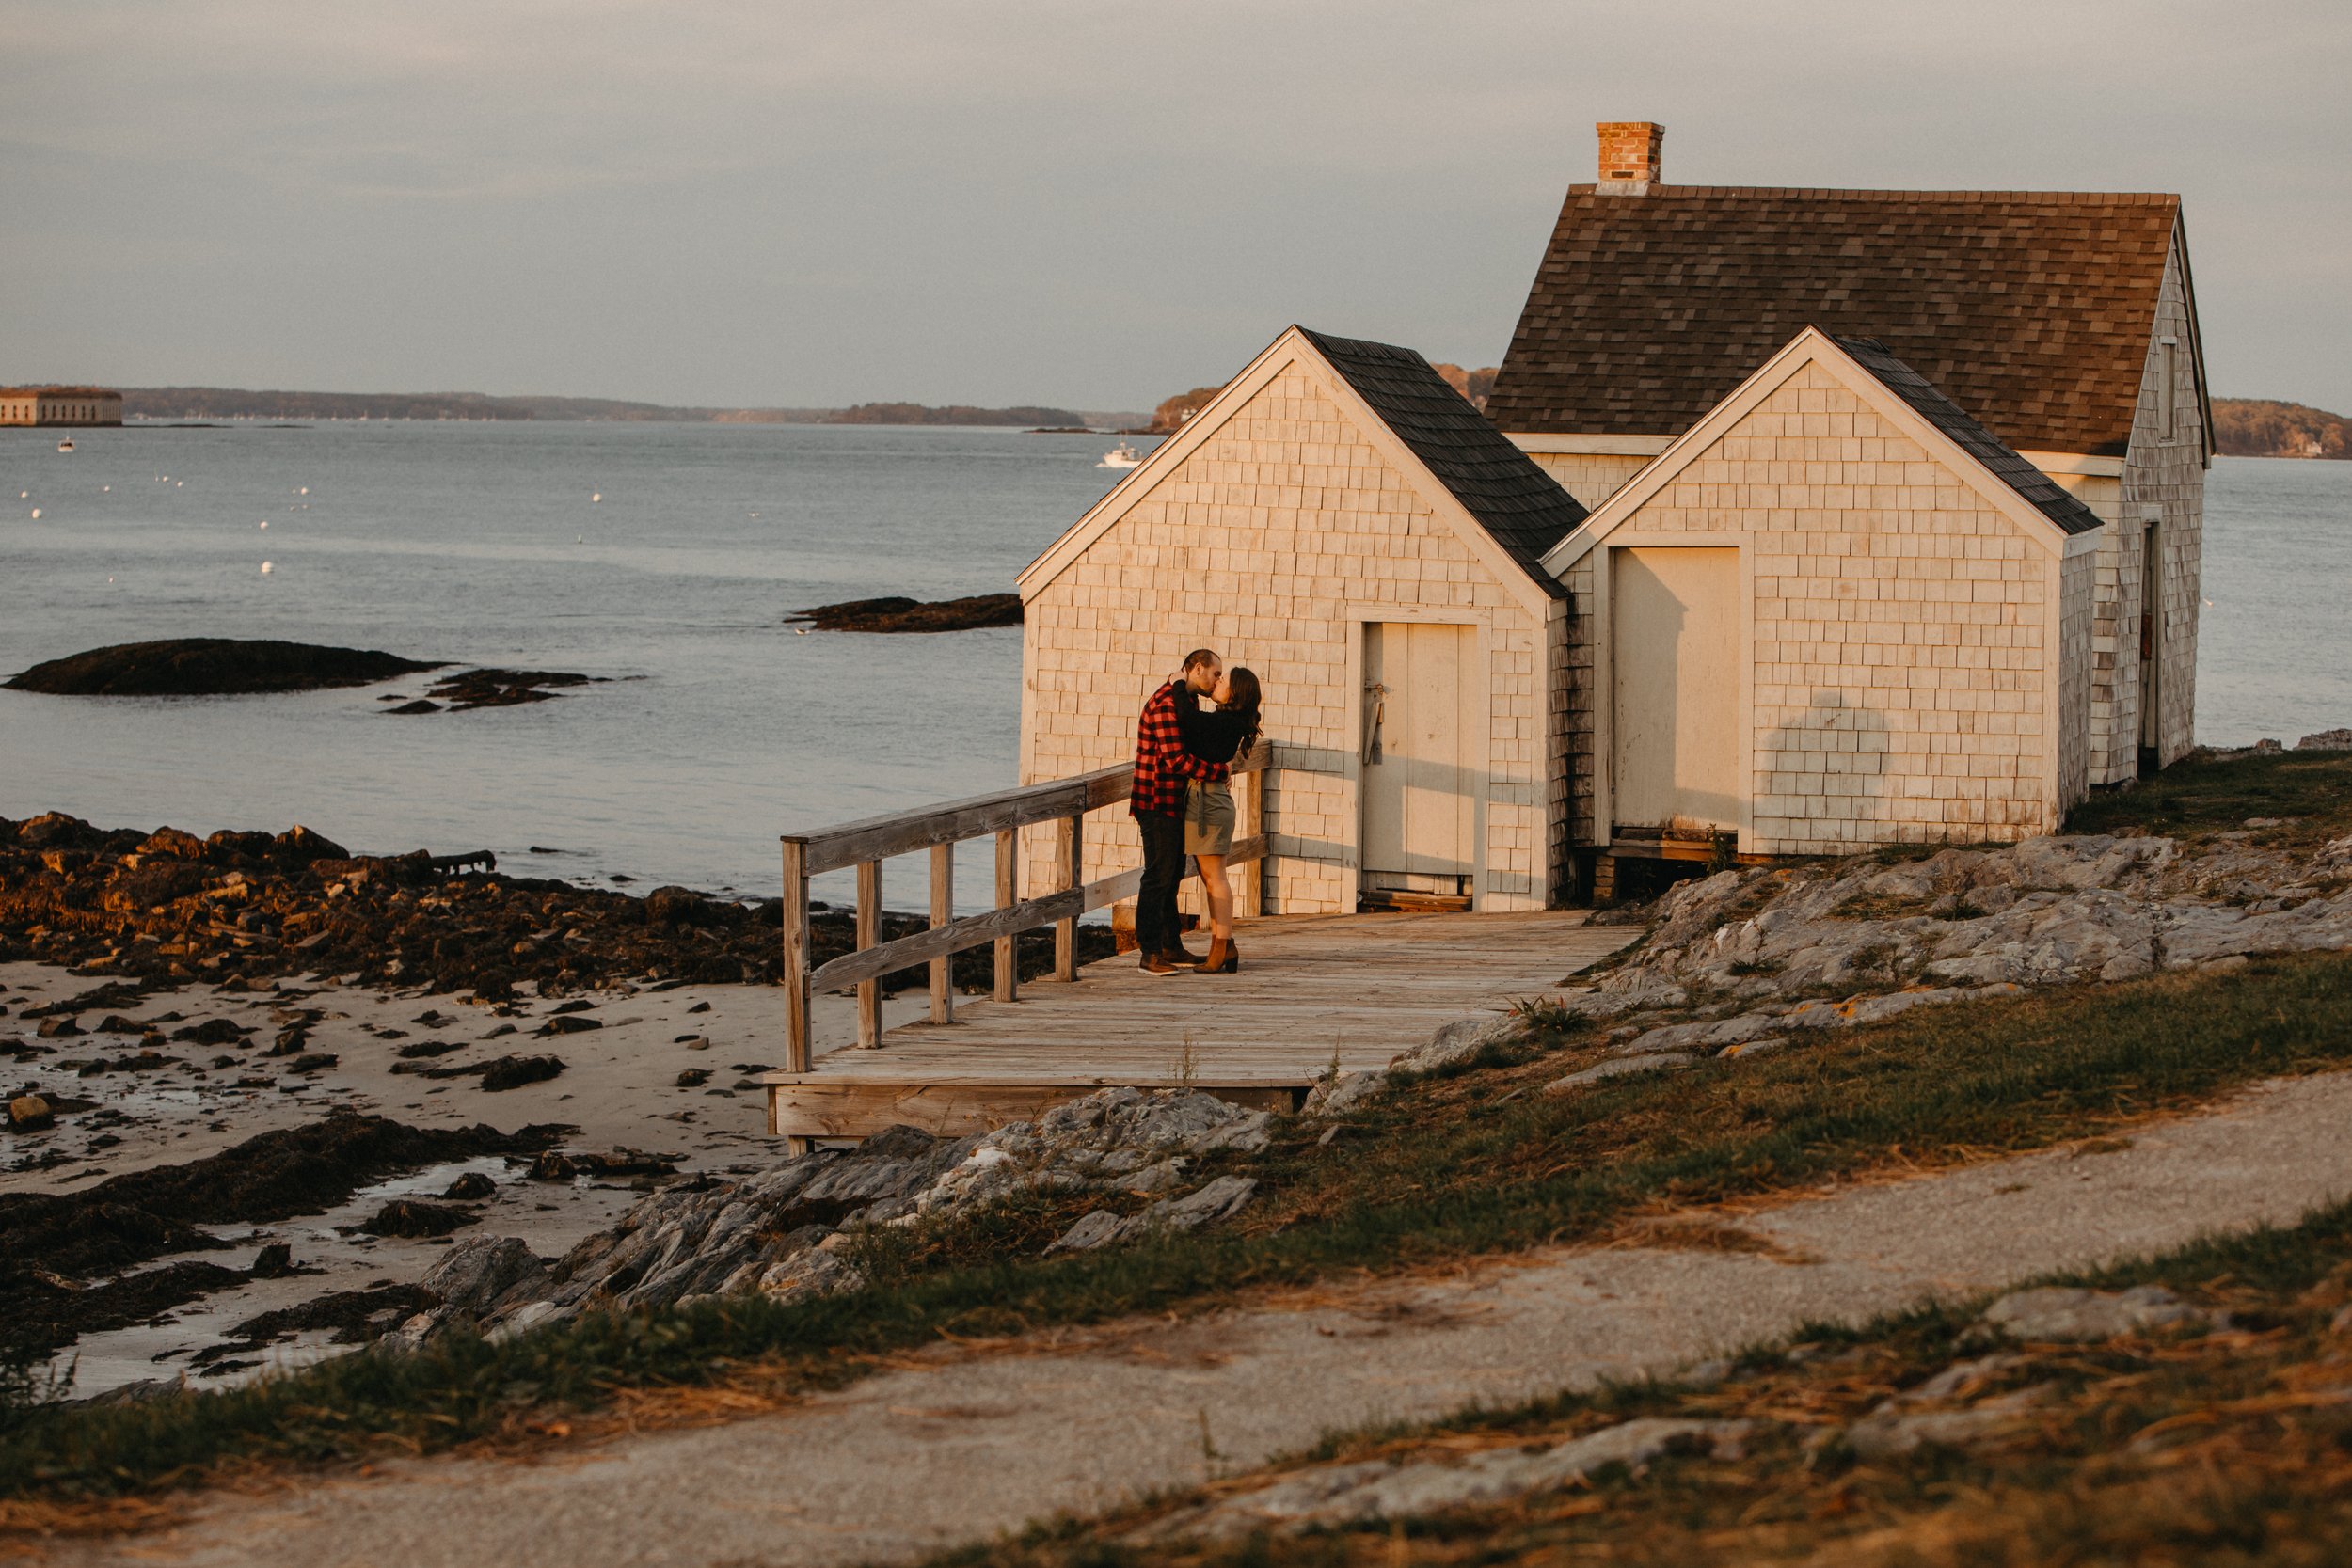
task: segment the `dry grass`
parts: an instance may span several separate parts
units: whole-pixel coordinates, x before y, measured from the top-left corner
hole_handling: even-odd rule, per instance
[[[1093,1520],[1065,1521],[1017,1541],[945,1555],[931,1568],[1391,1568],[1401,1562],[1454,1568],[1602,1561],[1637,1564],[1796,1563],[1853,1568],[2026,1568],[2053,1562],[2299,1567],[2352,1560],[2352,1205],[2292,1227],[2201,1246],[2087,1280],[2109,1287],[2159,1281],[2235,1316],[2231,1327],[2184,1338],[2127,1336],[2094,1345],[2018,1345],[2019,1364],[1990,1372],[1962,1397],[1967,1401],[2034,1386],[2049,1393],[2013,1430],[1972,1449],[1930,1448],[1867,1464],[1842,1442],[1843,1430],[1891,1396],[1986,1348],[1971,1341],[1970,1314],[1945,1308],[1908,1313],[1854,1332],[1826,1331],[1791,1349],[1753,1352],[1715,1387],[1623,1386],[1438,1426],[1373,1433],[1328,1444],[1313,1454]],[[1756,1421],[1757,1433],[1739,1458],[1682,1457],[1506,1503],[1309,1533],[1220,1544],[1141,1544],[1136,1532],[1181,1508],[1253,1489],[1302,1462],[1431,1460],[1498,1447],[1549,1444],[1641,1414]]]

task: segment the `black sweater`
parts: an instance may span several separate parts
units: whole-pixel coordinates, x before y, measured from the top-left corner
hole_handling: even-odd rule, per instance
[[[1237,711],[1201,709],[1200,694],[1188,686],[1180,685],[1176,694],[1176,712],[1184,750],[1202,762],[1231,764],[1249,725],[1248,717]]]

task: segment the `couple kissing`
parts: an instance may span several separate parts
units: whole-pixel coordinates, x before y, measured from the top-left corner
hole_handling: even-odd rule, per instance
[[[1231,765],[1255,743],[1260,732],[1261,691],[1256,674],[1243,666],[1227,670],[1218,655],[1204,647],[1186,656],[1180,673],[1151,694],[1140,714],[1130,809],[1140,830],[1144,863],[1135,922],[1142,970],[1156,976],[1190,973],[1236,973],[1240,964],[1232,938],[1233,895],[1225,866],[1233,843],[1235,814],[1230,787]],[[1197,868],[1206,895],[1212,941],[1207,957],[1197,958],[1182,942],[1177,896],[1188,858]],[[1203,696],[1216,704],[1213,710],[1200,707]]]

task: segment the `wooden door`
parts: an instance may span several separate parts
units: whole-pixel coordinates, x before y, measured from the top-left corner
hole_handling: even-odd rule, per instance
[[[1662,831],[1669,836],[1699,837],[1740,826],[1745,791],[1740,777],[1739,552],[1727,547],[1618,547],[1612,557],[1613,661],[1615,686],[1612,816],[1615,827]]]
[[[1470,754],[1476,628],[1468,626],[1385,622],[1365,626],[1360,886],[1366,895],[1413,895],[1465,906],[1473,890],[1476,761]]]

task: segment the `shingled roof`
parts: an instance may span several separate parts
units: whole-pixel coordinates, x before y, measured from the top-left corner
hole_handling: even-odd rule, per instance
[[[1874,338],[1830,335],[1834,341],[1882,384],[2070,535],[2096,531],[2101,521],[2085,504],[2052,481]]]
[[[1510,433],[1674,436],[1688,428],[1805,325],[1875,338],[2014,449],[2120,457],[2126,448],[2180,201],[2175,195],[1854,191],[1658,185],[1640,196],[1597,194],[1594,185],[1572,185],[1487,404],[1487,417]]]
[[[1587,511],[1449,385],[1419,353],[1394,345],[1327,335],[1301,326],[1299,332],[1507,553],[1553,596],[1565,591],[1540,564],[1543,554],[1584,519]]]

